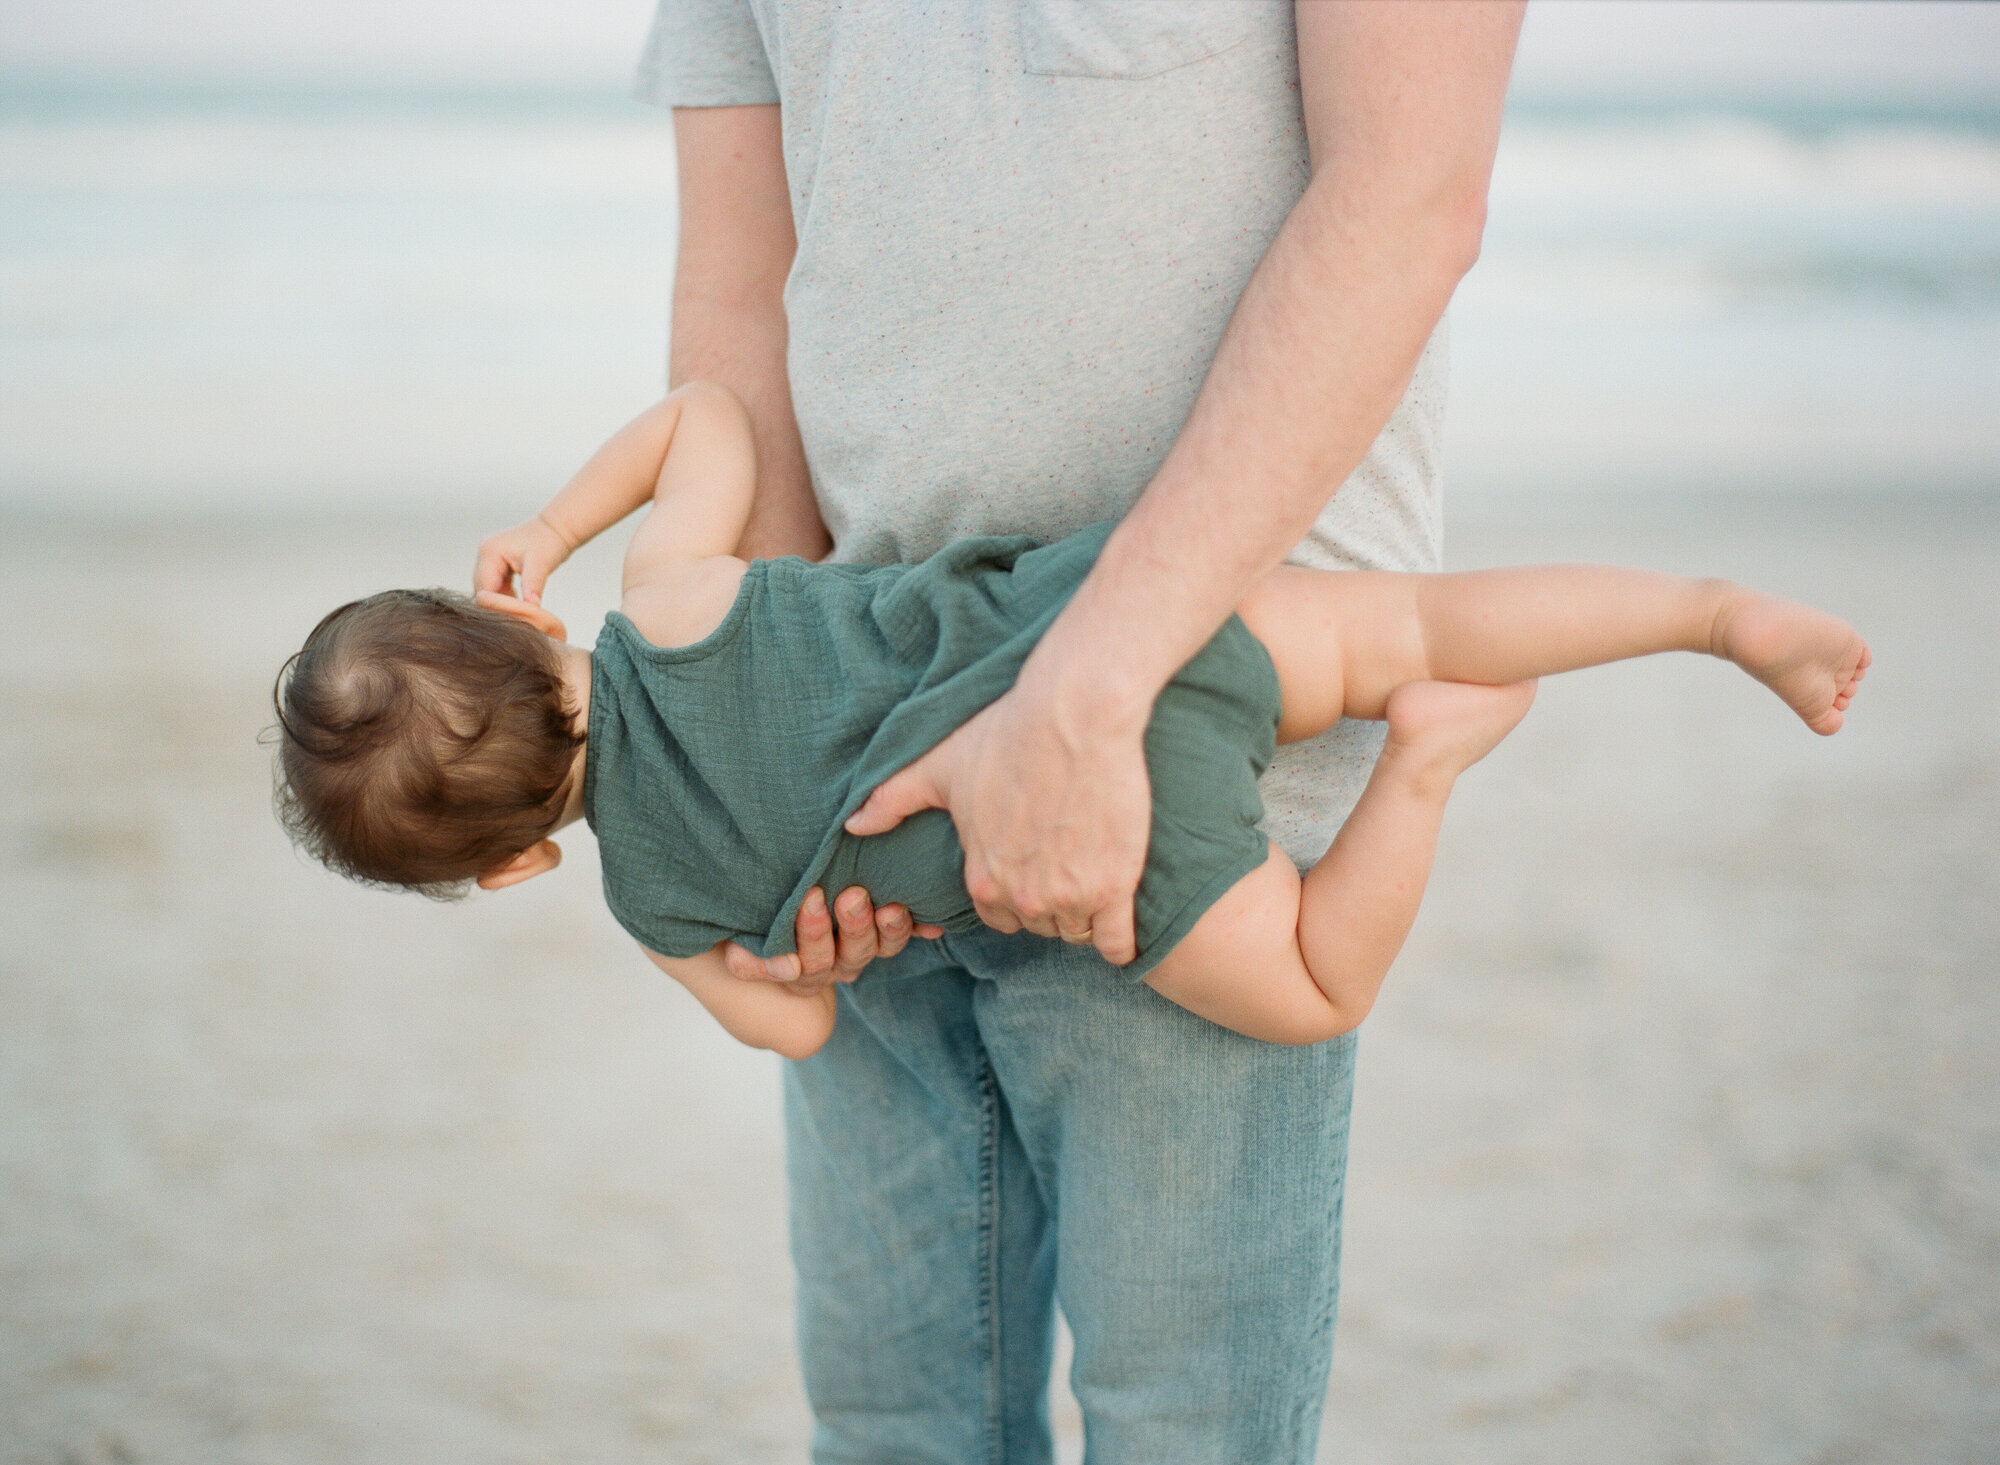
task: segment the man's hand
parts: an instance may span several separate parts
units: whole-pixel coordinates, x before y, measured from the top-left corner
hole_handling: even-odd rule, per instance
[[[853,982],[871,960],[899,955],[913,935],[931,939],[943,934],[940,927],[914,923],[906,907],[896,903],[875,909],[865,889],[857,886],[842,892],[830,917],[823,892],[815,887],[803,902],[795,924],[796,953],[763,959],[736,943],[728,943],[722,952],[730,974],[740,980],[784,983],[800,995],[820,991],[832,982]]]
[[[925,807],[949,810],[964,850],[966,887],[983,922],[1003,933],[1024,929],[1075,944],[1093,944],[1107,961],[1121,965],[1136,957],[1133,899],[1144,865],[1150,826],[1150,786],[1143,754],[1144,716],[1118,716],[1106,699],[1082,698],[1070,703],[1034,673],[1034,658],[1011,690],[918,760],[879,786],[845,826],[854,835],[880,834]]]
[[[544,517],[539,516],[487,538],[479,546],[474,573],[474,590],[513,596],[532,605],[539,605],[548,577],[566,561],[576,545]]]

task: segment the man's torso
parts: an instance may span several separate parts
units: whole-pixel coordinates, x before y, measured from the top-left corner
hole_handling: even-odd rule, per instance
[[[914,561],[965,535],[1024,531],[1049,540],[1126,511],[1163,459],[1186,417],[1242,289],[1310,178],[1290,3],[1170,4],[1155,0],[947,0],[925,5],[843,5],[827,0],[668,0],[648,63],[657,99],[684,104],[778,100],[799,247],[786,290],[791,390],[816,492],[841,560]],[[1438,556],[1437,452],[1445,373],[1441,329],[1387,428],[1292,557],[1322,567],[1434,569]],[[1298,857],[1317,855],[1366,771],[1374,741],[1352,731],[1285,751],[1265,785],[1274,831]]]

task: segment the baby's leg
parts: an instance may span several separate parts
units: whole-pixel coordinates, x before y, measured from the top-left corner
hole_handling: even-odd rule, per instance
[[[1275,845],[1266,864],[1233,886],[1146,979],[1155,990],[1213,1022],[1250,1036],[1282,1043],[1314,1043],[1353,1028],[1366,1015],[1415,918],[1430,870],[1445,805],[1456,776],[1497,744],[1525,713],[1534,693],[1531,683],[1500,687],[1423,682],[1403,685],[1386,699],[1389,737],[1361,799],[1326,855],[1303,881]]]
[[[1865,643],[1847,624],[1821,612],[1716,580],[1699,581],[1645,571],[1595,566],[1553,566],[1432,575],[1373,572],[1321,572],[1285,566],[1260,579],[1240,608],[1245,621],[1273,655],[1283,688],[1282,740],[1312,736],[1342,716],[1380,718],[1391,691],[1409,681],[1434,680],[1503,684],[1621,659],[1671,650],[1701,651],[1732,660],[1777,692],[1816,732],[1835,732],[1870,658]]]

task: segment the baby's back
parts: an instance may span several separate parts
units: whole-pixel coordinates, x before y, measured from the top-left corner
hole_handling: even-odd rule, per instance
[[[948,815],[932,809],[865,840],[846,834],[841,825],[877,786],[1011,688],[1023,662],[1094,563],[1110,528],[1103,525],[1045,547],[1019,537],[962,540],[917,566],[864,567],[785,560],[753,563],[723,624],[699,644],[670,650],[650,645],[623,615],[609,619],[594,656],[585,810],[599,836],[608,904],[639,942],[666,956],[690,956],[732,939],[766,955],[791,951],[797,908],[815,884],[831,895],[858,883],[879,903],[903,902],[918,920],[966,931],[980,924],[963,882],[963,853]],[[1235,616],[1157,699],[1145,743],[1153,796],[1151,841],[1135,907],[1140,951],[1127,976],[1148,971],[1224,891],[1268,857],[1257,780],[1272,756],[1280,693],[1268,653]]]
[[[609,617],[594,654],[585,797],[587,816],[599,837],[607,902],[639,942],[665,955],[686,957],[730,938],[767,953],[788,951],[798,903],[815,883],[866,883],[880,900],[903,899],[924,919],[960,928],[976,922],[960,876],[962,857],[945,815],[921,816],[867,842],[843,835],[840,824],[881,780],[917,757],[1010,687],[1024,659],[1093,563],[1108,530],[1102,527],[1042,549],[1022,537],[967,539],[917,566],[824,565],[789,559],[753,563],[724,622],[707,638],[688,647],[654,647],[623,614]],[[885,880],[922,889],[880,889]]]

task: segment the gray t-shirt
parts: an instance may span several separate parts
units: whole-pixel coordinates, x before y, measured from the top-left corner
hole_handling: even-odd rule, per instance
[[[1149,482],[1185,420],[1237,298],[1310,177],[1290,0],[928,0],[921,4],[791,0],[663,0],[639,73],[641,96],[672,107],[781,103],[784,152],[799,248],[785,291],[792,395],[816,494],[840,560],[914,561],[963,536],[1021,531],[1052,539],[1124,512]],[[1436,569],[1441,551],[1437,481],[1446,356],[1442,325],[1384,431],[1290,558],[1326,568]],[[1269,830],[1301,864],[1319,857],[1357,795],[1380,742],[1379,724],[1344,724],[1320,740],[1283,749],[1262,783]],[[1229,511],[1230,484],[1216,484],[1217,513]]]

